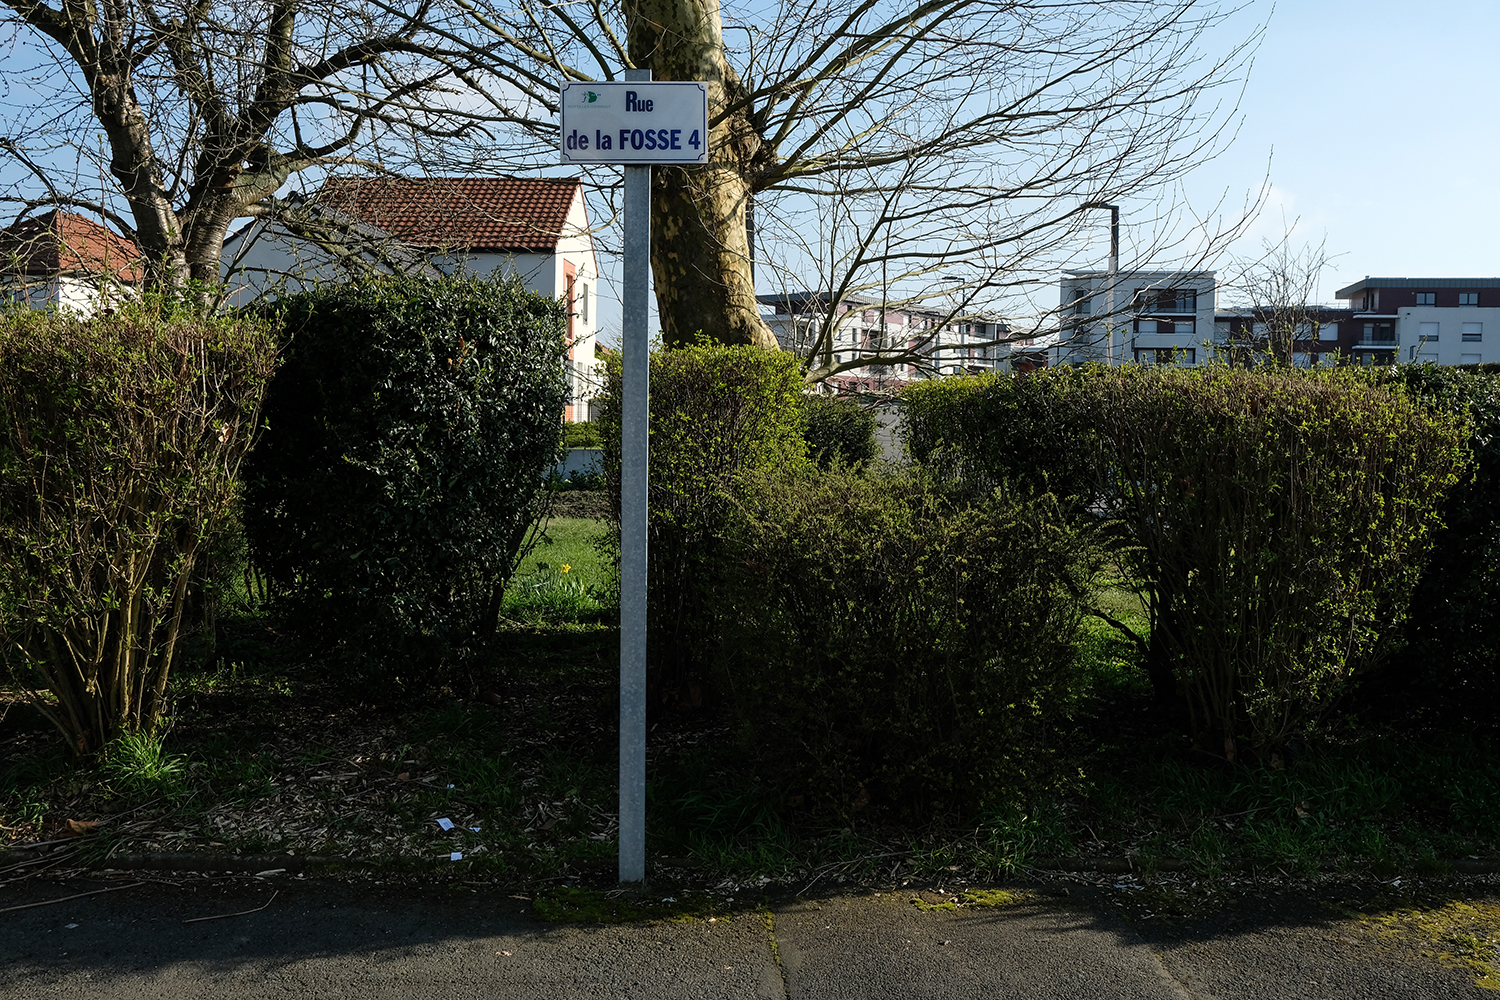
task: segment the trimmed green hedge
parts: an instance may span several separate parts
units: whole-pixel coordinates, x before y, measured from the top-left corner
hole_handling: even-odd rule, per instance
[[[1005,479],[1031,491],[1044,484],[1071,497],[1072,516],[1107,519],[1117,532],[1117,557],[1147,588],[1151,617],[1150,641],[1140,638],[1159,693],[1175,688],[1186,703],[1198,745],[1234,758],[1238,739],[1266,748],[1286,739],[1344,689],[1352,673],[1374,660],[1397,633],[1447,490],[1457,481],[1467,459],[1462,424],[1351,372],[1126,366],[950,380],[912,387],[906,393],[913,453],[977,491]]]
[[[730,498],[744,475],[761,470],[793,471],[808,464],[801,428],[803,381],[795,356],[756,348],[701,345],[654,352],[650,364],[650,446],[648,604],[651,621],[648,666],[654,705],[697,705],[706,697],[707,669],[717,655],[716,610],[722,600],[724,539],[731,515]],[[606,369],[606,388],[599,422],[604,442],[604,467],[614,511],[619,512],[621,457],[621,369],[616,356]]]
[[[739,491],[725,571],[728,588],[719,609],[723,642],[718,674],[758,770],[792,805],[831,818],[870,812],[919,820],[936,814],[963,815],[1011,800],[1053,779],[1054,726],[1075,706],[1085,688],[1075,651],[1082,611],[1077,595],[1089,587],[1100,552],[1090,529],[1068,521],[1053,498],[997,494],[959,505],[923,473],[862,473],[846,470],[750,476]]]
[[[268,433],[247,464],[246,530],[253,559],[272,581],[277,602],[306,638],[348,668],[380,677],[387,692],[427,683],[453,663],[473,653],[494,629],[504,588],[540,510],[546,476],[556,459],[567,392],[564,367],[565,306],[525,289],[518,280],[384,278],[360,284],[328,287],[283,299],[273,307],[286,329],[285,362],[266,398]]]
[[[1500,365],[1449,367],[1426,364],[1393,366],[1375,371],[1377,382],[1400,388],[1422,404],[1464,420],[1475,460],[1462,481],[1448,493],[1441,506],[1443,526],[1433,537],[1433,547],[1413,595],[1405,635],[1406,643],[1376,685],[1390,697],[1394,710],[1404,715],[1416,710],[1430,711],[1442,725],[1461,719],[1490,723],[1500,709]]]
[[[804,417],[804,432],[810,456],[821,468],[828,468],[837,463],[851,466],[870,463],[878,456],[875,414],[852,398],[806,393],[803,397]]]

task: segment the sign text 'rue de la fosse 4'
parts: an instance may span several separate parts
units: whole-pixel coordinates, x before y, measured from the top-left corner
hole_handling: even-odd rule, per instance
[[[562,162],[569,163],[661,164],[708,163],[707,92],[704,84],[696,82],[615,82],[567,83],[560,88]]]

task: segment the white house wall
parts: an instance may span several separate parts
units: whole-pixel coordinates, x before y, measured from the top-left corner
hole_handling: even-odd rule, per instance
[[[96,279],[57,276],[30,280],[11,278],[4,283],[5,296],[14,304],[23,304],[35,309],[53,308],[76,313],[82,316],[92,316],[106,304],[139,297],[138,291],[132,287],[121,285],[107,285],[102,288]]]
[[[289,295],[330,283],[341,284],[349,282],[353,276],[348,266],[316,243],[290,234],[276,226],[257,222],[226,241],[225,254],[221,262],[221,273],[229,291],[227,303],[232,306],[243,306],[266,294]],[[381,273],[393,273],[392,266],[372,261],[367,252],[360,257]]]
[[[1396,330],[1400,361],[1430,361],[1443,365],[1453,365],[1500,361],[1500,308],[1416,306],[1399,308]],[[1482,340],[1476,342],[1464,342],[1462,334],[1465,323],[1479,325]],[[1438,337],[1436,343],[1422,336],[1423,323],[1438,324]]]

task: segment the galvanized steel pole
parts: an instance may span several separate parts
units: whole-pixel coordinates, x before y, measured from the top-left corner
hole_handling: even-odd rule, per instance
[[[645,786],[647,587],[647,514],[649,434],[649,299],[651,292],[650,247],[652,166],[624,166],[624,230],[622,347],[621,600],[619,755],[619,881],[638,884],[645,881]],[[624,80],[646,82],[652,79],[651,70],[627,70]]]

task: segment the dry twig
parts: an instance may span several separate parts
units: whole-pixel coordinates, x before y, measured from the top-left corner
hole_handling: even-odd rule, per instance
[[[267,908],[278,894],[280,890],[273,890],[272,896],[265,903],[258,907],[246,910],[200,917],[184,919],[181,923],[185,924],[221,919],[259,912]]]

